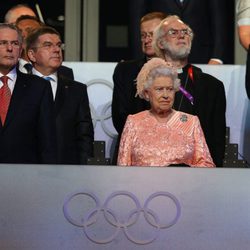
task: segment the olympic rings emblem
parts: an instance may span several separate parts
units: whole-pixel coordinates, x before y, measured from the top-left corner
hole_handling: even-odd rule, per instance
[[[103,130],[109,137],[114,138],[115,138],[116,134],[116,132],[113,132],[105,123],[106,121],[111,120],[111,101],[108,101],[103,107],[100,114],[98,114],[94,107],[92,103],[90,103],[91,114],[94,127],[95,127],[97,122],[100,122]],[[103,84],[101,85],[108,87],[112,92],[113,90],[113,84],[110,82],[104,79],[93,79],[87,82],[86,83],[86,84],[88,88],[93,85],[98,84]]]
[[[136,244],[144,245],[152,242],[158,237],[160,229],[165,229],[170,227],[176,224],[180,217],[181,213],[181,207],[180,203],[176,197],[172,194],[168,192],[162,191],[156,192],[150,195],[146,200],[142,207],[137,197],[133,193],[126,191],[119,191],[111,193],[106,199],[102,206],[100,201],[94,193],[83,190],[75,192],[67,196],[64,202],[63,209],[64,215],[68,222],[75,226],[83,228],[83,230],[87,238],[93,242],[99,244],[106,244],[111,242],[115,239],[121,229],[124,233],[126,235],[127,239]],[[173,203],[176,210],[176,213],[173,219],[168,222],[164,223],[160,223],[160,220],[156,212],[149,208],[149,204],[154,199],[161,196],[165,198],[165,199],[169,199]],[[90,197],[95,203],[95,207],[90,211],[85,214],[80,220],[72,217],[69,211],[69,206],[73,199],[80,198],[81,195]],[[131,210],[126,216],[125,220],[121,219],[113,209],[109,208],[109,204],[114,198],[119,196],[126,196],[132,200],[136,208]],[[154,228],[154,234],[148,239],[137,239],[131,235],[128,229],[137,222],[139,217],[142,212],[146,222]],[[90,235],[89,230],[90,226],[96,223],[98,219],[103,214],[103,218],[111,225],[116,228],[112,235],[104,239],[99,239]],[[163,210],[167,212],[167,209]]]

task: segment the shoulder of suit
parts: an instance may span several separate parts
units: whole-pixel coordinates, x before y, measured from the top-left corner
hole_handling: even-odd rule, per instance
[[[202,69],[196,66],[192,65],[193,70],[195,77],[196,80],[198,81],[202,81],[203,83],[214,84],[223,84],[219,79],[212,75],[204,72],[203,73]]]
[[[64,65],[62,65],[58,68],[59,72],[61,70],[68,70],[72,71],[73,69]]]
[[[147,61],[143,58],[139,59],[129,60],[123,60],[117,63],[116,67],[132,67],[140,65],[139,66],[145,65],[143,64]]]
[[[146,61],[142,59],[137,59],[139,60],[132,60],[119,62],[116,66],[114,70],[114,75],[118,75],[123,74],[134,77],[137,76],[137,75]]]
[[[24,73],[22,73],[22,72],[18,70],[17,73],[17,77],[20,79],[25,80],[23,81],[34,83],[32,82],[36,83],[40,82],[42,83],[46,83],[49,81],[47,81],[41,77],[40,77],[36,75],[32,75]]]
[[[58,75],[58,82],[60,85],[60,81],[61,82],[69,86],[72,86],[82,88],[86,88],[86,84],[85,84],[81,82],[76,81],[66,77],[67,76],[62,75]]]

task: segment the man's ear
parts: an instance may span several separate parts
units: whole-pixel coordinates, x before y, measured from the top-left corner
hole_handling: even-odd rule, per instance
[[[27,55],[30,61],[32,62],[36,62],[36,59],[34,55],[34,51],[30,49],[30,50],[27,51]]]
[[[164,49],[163,44],[162,38],[161,40],[160,38],[157,42],[157,44],[160,49]]]

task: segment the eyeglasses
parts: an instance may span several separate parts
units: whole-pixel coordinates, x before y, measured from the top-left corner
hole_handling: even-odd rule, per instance
[[[175,29],[171,29],[167,31],[167,36],[168,34],[171,38],[175,38],[179,36],[179,35],[184,36],[191,36],[189,37],[193,36],[193,32],[189,29],[181,29],[179,30]]]
[[[34,47],[31,49],[36,49],[41,48],[47,50],[51,50],[55,48],[62,50],[66,49],[65,48],[65,44],[62,43],[54,44],[50,42],[46,42],[40,46]]]
[[[12,46],[14,48],[20,48],[20,44],[19,41],[15,40],[14,41],[0,40],[0,49],[4,49],[8,47],[8,46]]]
[[[153,32],[142,32],[141,35],[141,40],[143,41],[147,39],[145,38],[150,38],[150,40],[153,36]]]

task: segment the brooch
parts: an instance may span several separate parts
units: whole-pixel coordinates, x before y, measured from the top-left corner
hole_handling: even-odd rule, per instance
[[[187,122],[187,115],[183,115],[180,117],[180,121],[185,122]]]

